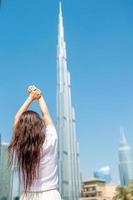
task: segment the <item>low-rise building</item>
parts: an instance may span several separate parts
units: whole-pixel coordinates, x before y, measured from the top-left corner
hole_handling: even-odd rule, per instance
[[[81,199],[79,200],[112,200],[112,199],[115,194],[116,189],[118,185],[114,184],[108,184],[104,181],[99,179],[91,179],[93,180],[83,181],[82,184]]]

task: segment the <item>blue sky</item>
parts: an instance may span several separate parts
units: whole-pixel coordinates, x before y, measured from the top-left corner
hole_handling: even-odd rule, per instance
[[[120,137],[119,130],[121,125],[125,128],[125,132],[130,145],[133,146],[133,91],[132,87],[133,83],[133,14],[133,2],[130,0],[70,0],[63,0],[63,11],[65,31],[65,37],[67,45],[68,63],[68,67],[71,73],[72,85],[72,98],[73,104],[76,110],[77,130],[77,134],[80,145],[80,151],[81,169],[84,179],[92,176],[93,170],[106,165],[111,165],[113,181],[118,183],[118,156],[117,151]],[[0,130],[4,141],[9,141],[11,137],[12,125],[14,116],[19,107],[27,96],[26,89],[30,84],[35,84],[41,88],[46,99],[51,113],[56,122],[56,56],[57,36],[58,14],[58,1],[48,0],[42,0],[36,1],[32,0],[24,1],[20,0],[16,1],[3,0],[3,4],[0,13],[0,97],[1,101],[0,112]],[[35,102],[31,108],[38,110]]]

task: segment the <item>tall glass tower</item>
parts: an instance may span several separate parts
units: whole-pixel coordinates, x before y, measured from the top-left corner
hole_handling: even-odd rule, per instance
[[[120,179],[121,185],[126,185],[131,181],[133,181],[133,157],[130,146],[127,143],[127,141],[124,133],[124,129],[122,127],[121,129],[121,137],[119,149],[119,169]]]
[[[4,198],[7,199],[11,199],[12,195],[12,173],[10,169],[9,171],[8,164],[8,144],[4,143],[0,143],[0,199]]]
[[[64,29],[63,25],[62,6],[60,1],[59,12],[59,17],[58,34],[57,57],[57,128],[59,139],[59,189],[63,200],[77,200],[79,199],[80,191],[80,180],[79,157],[79,146],[77,142],[76,136],[75,115],[75,111],[73,107],[72,108],[71,94],[71,90],[70,73],[67,68],[67,64],[66,45],[64,38]]]

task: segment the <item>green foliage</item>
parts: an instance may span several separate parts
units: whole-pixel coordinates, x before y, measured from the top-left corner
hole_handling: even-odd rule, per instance
[[[133,183],[130,183],[127,188],[127,199],[129,200],[133,200]]]
[[[14,200],[19,200],[19,197],[15,197]]]
[[[114,195],[113,200],[133,200],[133,183],[131,183],[127,186],[119,186],[117,187],[115,197]]]

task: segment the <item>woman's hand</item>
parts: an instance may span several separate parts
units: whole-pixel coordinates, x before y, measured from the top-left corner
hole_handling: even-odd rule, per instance
[[[38,100],[41,96],[41,92],[37,87],[33,85],[34,86],[30,86],[28,89],[28,93],[29,91],[30,96],[32,99],[33,100]]]
[[[28,93],[29,91],[30,95],[33,95],[33,98],[37,99],[40,106],[41,111],[43,116],[45,126],[47,127],[50,123],[51,124],[53,125],[53,122],[48,110],[46,103],[41,93],[41,90],[37,88],[37,87],[33,85],[32,87],[31,85],[28,89]]]

